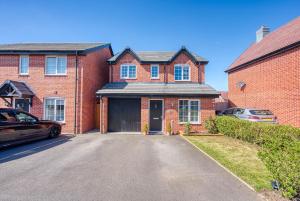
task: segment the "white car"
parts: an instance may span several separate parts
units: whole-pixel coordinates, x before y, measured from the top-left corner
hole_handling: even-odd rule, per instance
[[[275,115],[269,110],[265,109],[247,108],[241,108],[235,107],[237,108],[230,108],[225,110],[222,114],[222,115],[231,116],[237,117],[237,118],[254,122],[258,122],[273,123],[273,124],[277,123],[277,119]]]

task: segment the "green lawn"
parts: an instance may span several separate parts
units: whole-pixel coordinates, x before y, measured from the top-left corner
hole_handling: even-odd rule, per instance
[[[185,136],[186,140],[187,139],[199,148],[215,159],[251,186],[256,190],[259,191],[263,189],[271,189],[270,180],[271,182],[272,178],[270,174],[262,162],[257,155],[258,150],[258,146],[251,144],[238,140],[224,136]]]

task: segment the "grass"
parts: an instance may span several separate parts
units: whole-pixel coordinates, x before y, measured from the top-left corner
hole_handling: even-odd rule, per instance
[[[270,181],[272,180],[272,176],[268,171],[261,160],[258,158],[257,154],[259,147],[255,145],[245,142],[224,136],[185,136],[185,138],[212,157],[251,186],[257,191],[260,191],[264,189],[271,189]]]

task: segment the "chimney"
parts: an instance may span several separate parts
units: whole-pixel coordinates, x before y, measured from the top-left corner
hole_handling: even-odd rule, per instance
[[[256,43],[259,43],[270,31],[270,29],[269,28],[265,26],[261,26],[256,32]]]

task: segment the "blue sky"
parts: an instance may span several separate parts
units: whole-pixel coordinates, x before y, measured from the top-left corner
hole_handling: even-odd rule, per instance
[[[148,1],[144,0],[126,1],[107,0],[103,1],[61,1],[57,0],[47,1],[16,0],[10,1],[0,0],[0,17],[1,21],[0,32],[0,43],[31,42],[93,42],[98,41],[111,43],[115,54],[128,46],[135,50],[177,50],[183,45],[200,55],[207,58],[210,62],[206,69],[206,82],[219,90],[227,90],[227,76],[224,71],[255,39],[255,32],[262,25],[267,25],[273,30],[300,15],[300,0],[259,0],[243,1],[229,0],[225,1],[159,0]]]

